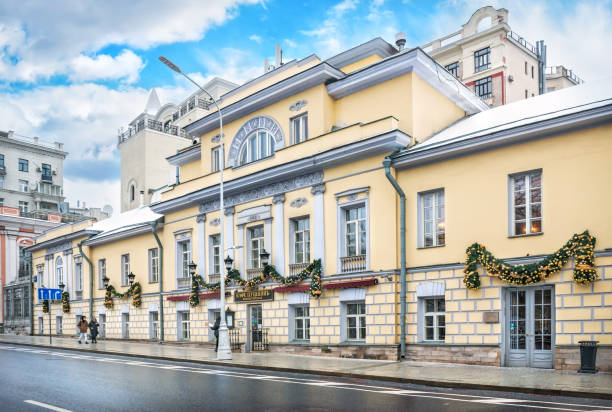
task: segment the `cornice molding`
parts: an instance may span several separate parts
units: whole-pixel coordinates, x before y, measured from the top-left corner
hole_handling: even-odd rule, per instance
[[[68,234],[44,241],[31,246],[25,249],[30,252],[32,252],[44,249],[50,248],[68,241],[72,241],[81,237],[89,236],[88,237],[94,236],[100,233],[99,231],[89,230],[79,230],[79,231]]]
[[[187,149],[181,152],[166,158],[169,164],[175,166],[181,166],[186,164],[200,159],[201,155],[201,146],[202,145],[198,144]]]
[[[89,246],[100,245],[112,242],[119,240],[133,237],[148,233],[151,233],[151,224],[144,224],[144,225],[133,227],[119,232],[115,232],[108,235],[99,236],[95,236],[85,241],[83,244]]]
[[[367,42],[340,53],[324,61],[335,67],[340,68],[345,67],[351,64],[364,59],[375,54],[379,56],[383,59],[397,53],[397,49],[380,37],[377,37]]]

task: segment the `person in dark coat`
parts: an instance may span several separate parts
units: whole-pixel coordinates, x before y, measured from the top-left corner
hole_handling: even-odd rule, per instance
[[[210,329],[214,331],[214,335],[216,339],[215,350],[216,353],[218,349],[219,337],[220,317],[217,317],[214,324]]]
[[[85,344],[88,344],[87,337],[87,333],[88,323],[85,316],[81,316],[81,319],[77,325],[80,331],[78,343],[81,344],[83,339],[85,340]]]
[[[99,324],[95,317],[94,316],[90,322],[89,322],[88,326],[89,326],[92,343],[97,343],[97,339]]]

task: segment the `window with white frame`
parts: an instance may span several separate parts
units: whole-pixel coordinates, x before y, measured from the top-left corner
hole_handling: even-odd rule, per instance
[[[542,175],[541,171],[534,171],[510,176],[511,206],[511,235],[515,236],[520,235],[542,233]]]
[[[19,201],[18,205],[19,207],[20,213],[23,214],[28,213],[29,208],[28,206],[28,202],[24,201]]]
[[[98,262],[98,289],[104,289],[104,284],[103,280],[106,276],[106,259],[99,259]]]
[[[365,302],[351,302],[346,304],[346,328],[347,326],[346,334],[347,340],[354,341],[364,341],[366,337],[366,315]]]
[[[18,171],[27,172],[29,171],[29,161],[26,159],[19,158],[18,161]]]
[[[253,133],[247,137],[243,144],[238,158],[239,160],[239,165],[243,165],[261,159],[274,155],[274,139],[272,135],[266,131],[261,130]]]
[[[294,340],[310,340],[310,325],[309,306],[294,306]]]
[[[260,255],[264,248],[264,228],[262,224],[261,225],[248,228],[249,234],[248,252],[249,258],[249,269],[262,268],[261,262]]]
[[[63,279],[63,260],[61,256],[56,257],[55,266],[55,270],[56,274],[55,281],[56,279],[55,285],[58,286],[61,284],[64,284]]]
[[[150,339],[155,340],[159,339],[160,334],[159,331],[159,313],[157,312],[150,312]]]
[[[129,338],[130,336],[130,320],[129,313],[122,313],[122,337],[125,338]]]
[[[148,250],[149,272],[149,283],[155,283],[159,282],[159,248],[153,248]]]
[[[367,251],[366,213],[365,205],[349,208],[344,210],[345,218],[345,256],[351,256],[366,255]]]
[[[56,316],[56,334],[58,335],[62,335],[63,333],[63,327],[62,316]]]
[[[291,138],[292,144],[296,144],[308,140],[308,114],[307,112],[294,117],[290,120],[291,126]]]
[[[130,272],[130,258],[129,254],[125,254],[121,256],[121,282],[122,286],[127,286],[128,284],[128,275]]]
[[[191,239],[185,239],[177,242],[178,264],[178,278],[190,278],[189,268],[189,264],[191,261]]]
[[[179,338],[181,340],[189,340],[190,338],[190,313],[186,311],[182,312],[179,312],[180,325],[179,326],[180,333]]]
[[[75,271],[74,275],[75,283],[74,282],[75,287],[75,291],[78,292],[82,291],[83,287],[82,265],[82,262],[78,261],[80,262],[75,262]]]
[[[419,226],[420,232],[419,247],[425,247],[441,246],[445,245],[445,226],[444,193],[443,189],[426,192],[419,194],[420,218]]]
[[[28,192],[28,190],[29,182],[26,180],[21,180],[21,179],[17,182],[19,182],[19,191],[24,192]]]
[[[301,263],[306,263],[310,262],[310,224],[309,217],[304,217],[300,218],[292,219],[293,231],[293,247],[294,253],[293,255],[294,263],[298,264]]]
[[[425,298],[423,304],[424,305],[423,312],[423,339],[426,341],[445,341],[445,302],[444,298]]]
[[[211,275],[220,275],[221,271],[221,264],[220,235],[216,234],[210,236],[211,254]]]
[[[216,172],[220,170],[221,166],[220,146],[211,149],[211,172]]]

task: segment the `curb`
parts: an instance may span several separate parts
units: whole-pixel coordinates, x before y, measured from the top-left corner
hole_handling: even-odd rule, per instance
[[[485,390],[541,395],[562,396],[580,398],[592,398],[608,400],[612,400],[612,392],[608,393],[577,391],[553,389],[517,387],[487,384],[431,380],[426,379],[404,378],[380,375],[372,375],[348,372],[310,370],[292,368],[234,363],[226,363],[222,361],[206,360],[196,360],[141,354],[125,353],[84,348],[82,349],[53,346],[31,343],[22,343],[8,342],[0,340],[0,344],[26,346],[42,348],[51,348],[59,350],[95,353],[109,355],[161,360],[183,363],[189,363],[247,369],[264,370],[314,375],[384,381],[447,388]]]

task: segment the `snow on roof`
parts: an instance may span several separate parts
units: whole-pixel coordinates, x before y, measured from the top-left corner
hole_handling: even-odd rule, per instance
[[[601,81],[586,83],[515,102],[488,110],[463,118],[407,151],[414,152],[493,133],[574,113],[612,104],[612,78],[608,78]]]
[[[95,237],[105,236],[111,233],[116,233],[152,222],[162,217],[163,215],[153,212],[147,205],[136,209],[130,210],[113,216],[104,220],[94,223],[88,230],[100,231]]]

